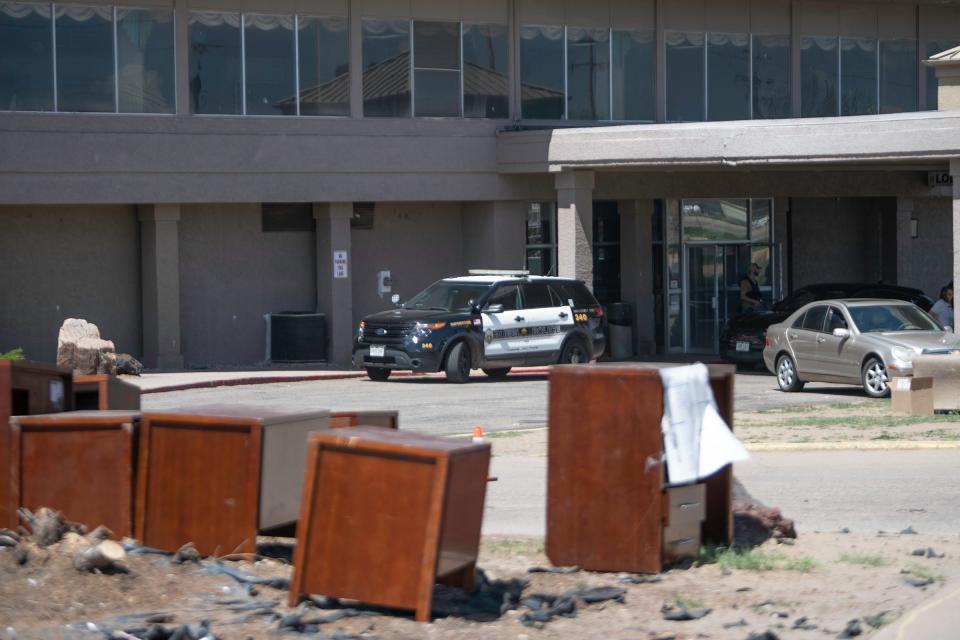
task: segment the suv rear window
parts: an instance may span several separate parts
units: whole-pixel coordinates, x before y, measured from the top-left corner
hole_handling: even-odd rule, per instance
[[[568,304],[574,308],[592,308],[598,306],[597,302],[584,284],[577,282],[570,282],[568,283],[556,283],[552,285],[566,305]]]

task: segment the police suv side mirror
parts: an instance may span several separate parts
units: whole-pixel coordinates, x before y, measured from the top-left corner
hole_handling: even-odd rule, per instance
[[[485,310],[488,313],[495,314],[503,312],[504,309],[503,304],[491,304],[486,307]]]
[[[832,331],[834,336],[842,339],[848,339],[851,334],[848,328],[836,328]]]

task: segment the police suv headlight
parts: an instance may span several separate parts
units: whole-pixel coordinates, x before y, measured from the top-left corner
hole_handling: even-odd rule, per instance
[[[428,336],[434,330],[438,330],[446,326],[446,322],[426,323],[422,323],[418,322],[414,327],[416,333],[421,336]]]

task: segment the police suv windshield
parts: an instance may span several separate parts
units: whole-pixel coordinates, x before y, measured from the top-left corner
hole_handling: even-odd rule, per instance
[[[875,306],[852,306],[848,309],[854,322],[861,333],[880,332],[915,331],[941,331],[941,327],[925,313],[913,305],[879,305]]]
[[[404,309],[428,309],[451,312],[456,311],[471,311],[471,301],[477,301],[489,290],[490,285],[483,283],[449,282],[441,281],[435,283],[403,304]]]

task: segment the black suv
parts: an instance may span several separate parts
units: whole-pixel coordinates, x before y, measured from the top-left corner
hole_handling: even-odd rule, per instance
[[[444,279],[435,283],[396,309],[369,315],[361,321],[353,353],[354,365],[365,369],[371,380],[386,381],[393,370],[428,372],[445,371],[448,382],[466,382],[471,369],[480,368],[490,377],[503,377],[514,367],[563,363],[585,363],[597,358],[604,351],[605,339],[601,329],[602,309],[583,283],[572,279],[497,273],[486,274],[471,272],[470,276]]]

